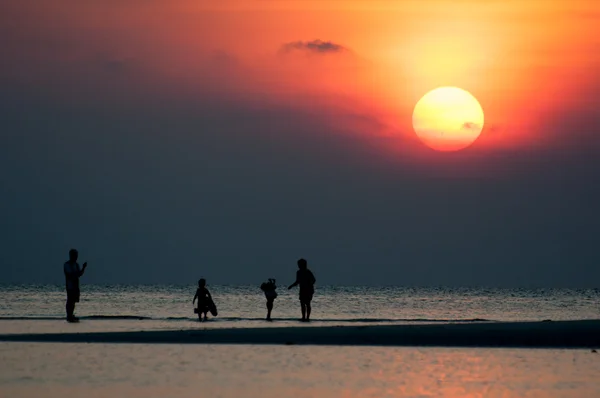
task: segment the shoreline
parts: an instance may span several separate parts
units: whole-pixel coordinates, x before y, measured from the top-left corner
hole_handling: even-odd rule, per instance
[[[77,343],[122,343],[145,344],[237,344],[266,345],[318,345],[343,346],[411,346],[472,347],[541,348],[600,348],[600,320],[573,321],[505,322],[429,324],[411,325],[326,326],[304,327],[287,326],[283,327],[196,329],[149,331],[58,333],[36,334],[0,334],[0,342]]]

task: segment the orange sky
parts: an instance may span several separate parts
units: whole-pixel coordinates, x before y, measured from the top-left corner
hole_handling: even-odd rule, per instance
[[[486,127],[477,143],[481,147],[511,147],[544,142],[545,137],[535,127],[545,117],[559,110],[577,110],[598,105],[593,89],[598,85],[597,71],[600,67],[600,35],[595,34],[600,20],[600,4],[592,0],[520,1],[444,1],[369,1],[225,0],[216,6],[207,2],[182,0],[166,3],[162,1],[78,2],[62,0],[45,7],[26,1],[6,17],[22,21],[12,26],[23,39],[37,40],[32,30],[68,45],[22,54],[32,63],[56,64],[57,70],[75,62],[93,63],[106,58],[111,65],[133,65],[141,70],[135,77],[147,89],[193,96],[212,91],[245,98],[258,98],[312,105],[317,97],[324,105],[346,107],[355,113],[375,115],[387,128],[383,131],[370,131],[369,134],[414,136],[410,123],[412,108],[421,96],[435,87],[449,85],[466,89],[479,99],[485,111]],[[335,43],[348,50],[334,53],[280,52],[283,44],[316,39]],[[31,80],[30,71],[15,68],[12,74]]]

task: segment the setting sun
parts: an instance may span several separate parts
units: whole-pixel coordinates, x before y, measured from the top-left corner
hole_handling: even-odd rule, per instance
[[[413,126],[416,133],[423,143],[435,150],[442,151],[454,151],[466,148],[478,138],[483,128],[484,122],[484,116],[483,111],[477,99],[468,92],[456,87],[440,87],[429,92],[420,99],[414,108],[413,117]]]

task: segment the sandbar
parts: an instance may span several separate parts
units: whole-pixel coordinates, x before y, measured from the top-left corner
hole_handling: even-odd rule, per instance
[[[0,335],[0,342],[83,343],[132,343],[155,344],[242,344],[265,345],[319,345],[342,346],[432,346],[455,347],[504,347],[527,348],[600,348],[600,320],[582,320],[578,321],[508,322],[460,323],[405,325],[335,326],[236,328],[210,328],[200,323],[197,329],[149,331],[60,333],[36,334],[8,334]]]

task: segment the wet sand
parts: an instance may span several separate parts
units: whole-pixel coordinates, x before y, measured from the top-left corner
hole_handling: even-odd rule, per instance
[[[534,348],[593,348],[600,347],[600,320],[587,320],[583,321],[470,323],[464,324],[396,325],[319,327],[299,327],[212,329],[207,325],[199,324],[198,329],[153,331],[72,333],[34,334],[20,334],[0,335],[0,341],[9,342],[92,343],[213,344],[310,345],[355,346],[435,346],[458,347],[511,347]]]

